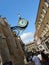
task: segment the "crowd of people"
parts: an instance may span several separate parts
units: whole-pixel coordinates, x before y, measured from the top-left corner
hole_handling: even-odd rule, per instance
[[[29,56],[28,56],[27,60],[29,61],[33,61],[35,64],[36,65],[49,65],[49,53],[46,53],[45,50],[41,50],[43,51],[39,51],[35,53],[33,53]]]

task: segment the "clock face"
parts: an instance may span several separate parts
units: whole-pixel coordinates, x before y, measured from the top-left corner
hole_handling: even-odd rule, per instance
[[[28,23],[27,20],[23,19],[21,19],[20,21],[19,19],[18,26],[23,27],[25,27],[27,24]]]

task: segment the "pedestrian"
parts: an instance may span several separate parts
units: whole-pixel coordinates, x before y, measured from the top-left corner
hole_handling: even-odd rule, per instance
[[[49,61],[48,54],[43,54],[45,53],[41,52],[42,57],[42,61],[43,65],[49,65]]]
[[[40,59],[39,59],[37,55],[35,55],[32,57],[32,61],[36,64],[34,65],[41,65]]]

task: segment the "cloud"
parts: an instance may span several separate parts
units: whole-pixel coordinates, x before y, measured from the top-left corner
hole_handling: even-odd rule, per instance
[[[31,42],[33,42],[34,37],[34,33],[32,32],[27,32],[29,33],[25,33],[20,36],[22,40],[25,44]]]

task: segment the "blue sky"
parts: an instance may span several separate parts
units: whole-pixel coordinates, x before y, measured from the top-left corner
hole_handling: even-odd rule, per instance
[[[29,22],[29,24],[25,31],[24,30],[23,34],[26,33],[24,34],[31,32],[33,32],[34,34],[35,30],[35,23],[38,9],[39,1],[40,0],[0,0],[0,15],[2,15],[2,17],[6,17],[8,21],[8,23],[12,26],[13,26],[17,25],[18,19],[18,13],[20,13],[21,17],[27,19]]]

